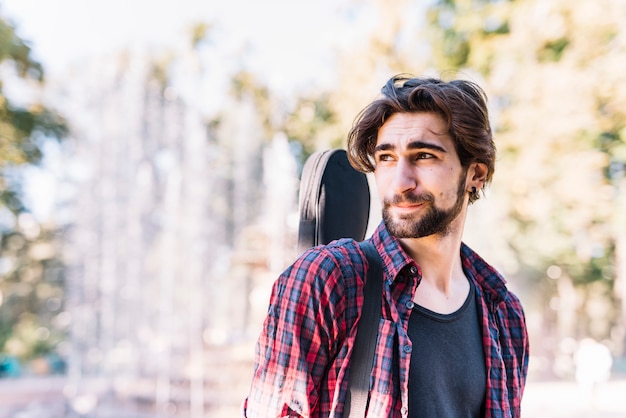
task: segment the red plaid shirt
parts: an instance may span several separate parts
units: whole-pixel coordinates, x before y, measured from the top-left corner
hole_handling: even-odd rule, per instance
[[[250,392],[243,405],[243,416],[250,418],[300,417],[342,417],[350,367],[349,361],[356,334],[356,326],[363,300],[363,281],[366,274],[366,258],[354,240],[342,240],[308,250],[278,278],[274,285],[263,330],[257,344],[254,374]],[[528,340],[523,310],[518,298],[506,289],[505,280],[490,266],[465,244],[460,250],[465,274],[475,283],[479,315],[481,321],[487,374],[486,417],[519,417],[521,400],[528,367]],[[382,317],[380,321],[377,349],[370,384],[370,400],[366,417],[406,417],[408,413],[408,381],[411,344],[407,331],[414,293],[421,279],[420,269],[381,223],[371,239],[382,256],[384,275]]]

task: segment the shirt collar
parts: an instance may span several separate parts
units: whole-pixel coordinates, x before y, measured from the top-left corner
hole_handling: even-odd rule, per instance
[[[461,251],[462,263],[467,275],[487,294],[493,304],[497,305],[506,298],[508,294],[508,290],[506,286],[506,281],[497,270],[490,265],[469,247],[463,243],[461,247]]]
[[[498,272],[476,253],[470,248],[466,244],[462,243],[461,248],[461,257],[463,266],[466,272],[482,290],[488,294],[493,304],[497,304],[506,298],[508,291],[506,287],[506,281]],[[392,283],[403,268],[409,266],[414,266],[419,267],[408,255],[402,248],[398,239],[390,234],[386,228],[382,220],[372,235],[372,240],[381,256],[386,277]]]
[[[382,221],[372,235],[372,240],[378,251],[382,259],[385,275],[390,282],[393,282],[403,268],[404,269],[408,265],[417,266],[415,262],[410,258],[402,248],[398,239],[394,236],[392,236],[386,228],[383,221]]]

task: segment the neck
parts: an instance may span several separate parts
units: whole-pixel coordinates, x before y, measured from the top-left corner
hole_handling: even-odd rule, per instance
[[[401,245],[410,257],[419,265],[422,272],[422,283],[427,282],[427,284],[445,295],[450,295],[458,281],[467,282],[461,264],[460,251],[465,217],[461,214],[453,223],[445,235],[435,235],[418,238],[406,238],[400,239]]]

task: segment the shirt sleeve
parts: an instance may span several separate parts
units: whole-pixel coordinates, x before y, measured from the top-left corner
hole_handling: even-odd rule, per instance
[[[321,385],[328,365],[336,350],[334,342],[346,335],[342,327],[345,304],[341,270],[333,257],[322,249],[314,248],[305,253],[277,279],[273,286],[268,312],[256,346],[254,374],[249,394],[243,405],[243,416],[248,418],[299,417],[309,416],[315,409],[320,396]]]
[[[513,293],[509,292],[507,300],[505,304],[505,308],[503,321],[506,325],[505,329],[506,343],[502,345],[507,374],[507,387],[509,398],[509,403],[513,411],[513,416],[518,418],[521,414],[521,402],[526,382],[529,359],[529,341],[526,324],[524,311],[520,301]]]

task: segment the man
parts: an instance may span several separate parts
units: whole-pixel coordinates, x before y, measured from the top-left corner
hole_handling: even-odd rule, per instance
[[[519,417],[528,364],[528,341],[523,310],[519,300],[506,289],[504,278],[461,241],[468,205],[479,199],[479,191],[491,181],[494,170],[495,152],[484,93],[476,84],[461,80],[450,81],[395,76],[382,88],[382,95],[361,112],[348,136],[348,155],[353,166],[364,172],[373,172],[382,204],[383,220],[371,238],[383,262],[383,285],[382,310],[366,417]],[[343,417],[352,352],[362,301],[367,260],[356,241],[344,239],[306,251],[275,282],[264,328],[257,345],[255,370],[250,393],[243,406],[244,417]]]

